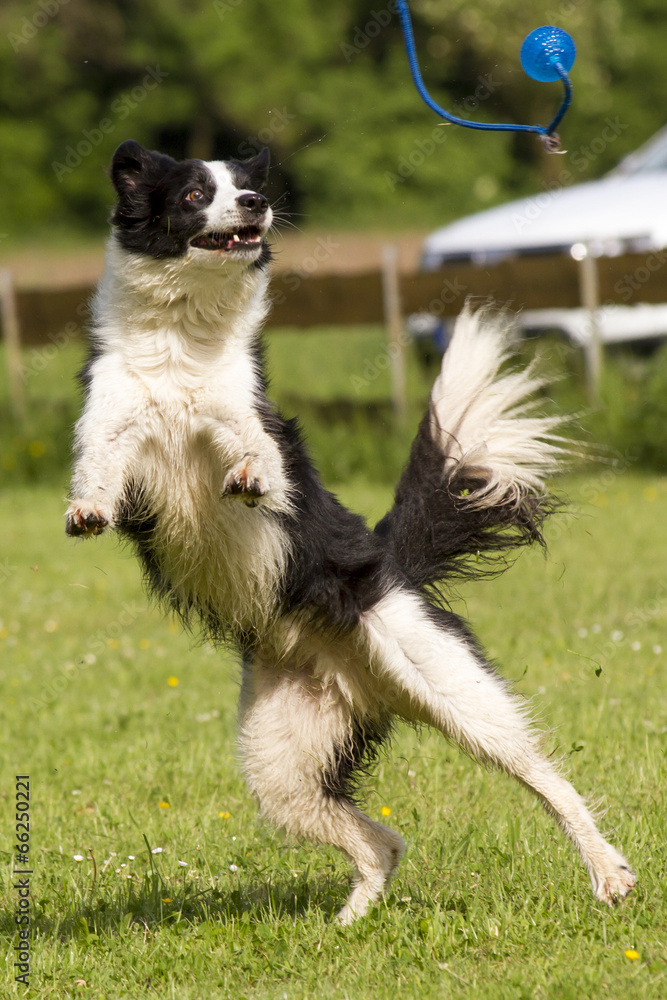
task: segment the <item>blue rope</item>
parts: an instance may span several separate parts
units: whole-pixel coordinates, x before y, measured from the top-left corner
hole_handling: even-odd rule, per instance
[[[572,88],[568,74],[559,61],[553,64],[563,83],[564,95],[557,113],[548,126],[535,125],[495,124],[475,122],[458,117],[447,112],[434,101],[425,87],[419,67],[413,30],[407,0],[398,0],[398,10],[411,72],[414,83],[422,99],[430,108],[450,123],[478,130],[525,132],[536,134],[543,138],[547,147],[551,151],[558,148],[558,141],[555,131],[570,106],[572,98]]]

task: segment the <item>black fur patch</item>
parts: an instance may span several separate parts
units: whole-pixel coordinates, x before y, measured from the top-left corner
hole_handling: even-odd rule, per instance
[[[392,732],[392,723],[387,717],[378,720],[362,719],[354,719],[352,731],[344,742],[335,746],[332,757],[323,771],[321,781],[322,788],[326,797],[354,802],[359,793],[360,783],[370,772]]]
[[[282,605],[285,613],[299,611],[302,618],[312,618],[319,626],[334,632],[350,630],[357,624],[360,614],[372,606],[394,586],[405,579],[395,566],[392,551],[383,540],[369,529],[362,517],[347,510],[322,484],[306,450],[296,421],[283,419],[263,396],[257,403],[265,431],[275,439],[281,451],[286,473],[293,487],[293,513],[281,515],[281,523],[291,542],[291,551],[282,587]]]
[[[496,556],[505,550],[535,543],[543,544],[542,523],[560,505],[556,498],[527,496],[520,502],[497,503],[490,507],[475,506],[467,500],[467,495],[484,484],[466,475],[465,469],[456,468],[446,477],[444,473],[445,456],[430,434],[430,415],[426,413],[413,444],[409,460],[397,487],[394,508],[376,525],[375,532],[392,547],[397,562],[413,586],[423,589],[444,580],[481,578],[504,571],[508,564]]]
[[[163,575],[155,552],[154,537],[156,526],[156,517],[150,506],[150,502],[144,491],[138,483],[131,481],[126,484],[117,515],[117,526],[120,533],[132,543],[140,560],[144,573],[145,580],[150,592],[160,601],[172,607],[174,603],[168,584]]]
[[[77,376],[78,381],[85,395],[88,393],[92,380],[92,370],[95,363],[102,354],[101,348],[93,334],[89,334],[87,355],[83,366]]]
[[[261,270],[265,269],[272,262],[274,255],[271,246],[264,240],[262,240],[262,247],[261,252],[257,259],[252,263],[251,267]]]
[[[233,182],[238,189],[250,191],[261,191],[266,184],[270,162],[270,155],[268,147],[264,147],[256,156],[242,161],[234,159],[226,161],[228,167],[232,175]]]

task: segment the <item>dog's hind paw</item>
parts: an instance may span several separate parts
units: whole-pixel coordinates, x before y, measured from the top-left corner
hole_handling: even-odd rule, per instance
[[[348,905],[347,903],[334,917],[333,922],[339,926],[348,926],[361,916],[363,916],[365,911],[357,912]]]
[[[595,890],[597,898],[611,906],[625,898],[636,885],[636,877],[627,865],[619,865],[614,871],[597,880]]]
[[[223,482],[222,497],[239,498],[247,507],[256,507],[269,491],[269,485],[265,478],[253,465],[252,460],[244,460],[244,462],[229,471]]]
[[[619,902],[629,894],[636,884],[636,876],[631,870],[625,858],[614,848],[607,843],[606,856],[601,864],[596,864],[591,873],[591,878],[595,895],[603,902],[611,906]]]
[[[100,506],[92,501],[76,500],[71,503],[66,513],[66,533],[71,536],[80,537],[87,537],[100,534],[110,524],[111,518]]]

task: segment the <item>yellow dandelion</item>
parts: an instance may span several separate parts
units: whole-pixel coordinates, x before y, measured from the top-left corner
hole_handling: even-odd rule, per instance
[[[45,444],[41,441],[37,440],[32,440],[28,446],[28,451],[32,458],[37,458],[42,457],[46,450]]]
[[[643,496],[646,501],[651,503],[656,501],[658,497],[658,491],[655,486],[650,486],[643,489]]]
[[[391,814],[391,808],[387,806],[382,806],[381,811],[382,816],[387,817]]]
[[[168,897],[166,898],[162,898],[162,902],[166,904],[171,903],[172,901],[172,899]]]
[[[174,676],[170,676],[167,681],[168,685],[172,687],[174,687],[178,686],[179,682],[178,678]]]
[[[634,949],[627,949],[624,953],[626,958],[631,961],[635,961],[639,960],[640,956],[638,952]]]
[[[150,640],[144,638],[139,641],[139,648],[142,650],[147,650],[150,646]]]
[[[118,638],[109,638],[106,642],[107,648],[114,650],[119,648],[120,644]]]
[[[225,819],[225,820],[230,818],[230,812],[226,811],[224,812],[219,812],[219,818]]]
[[[167,800],[163,800],[159,802],[159,807],[162,809],[166,809],[170,808],[170,804]]]

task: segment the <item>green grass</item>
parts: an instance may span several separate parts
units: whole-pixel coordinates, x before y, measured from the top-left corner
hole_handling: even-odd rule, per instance
[[[627,853],[639,875],[638,889],[622,906],[610,911],[593,900],[586,875],[569,846],[533,798],[503,776],[480,769],[435,735],[402,728],[369,787],[367,811],[380,820],[383,805],[408,844],[407,854],[385,903],[347,930],[326,922],[348,894],[348,865],[332,850],[287,841],[260,821],[240,776],[233,738],[238,671],[232,656],[197,644],[146,604],[134,559],[108,538],[76,543],[63,537],[62,489],[44,484],[0,493],[3,542],[0,560],[0,761],[3,931],[7,942],[1,997],[25,995],[13,982],[11,940],[16,893],[12,888],[14,774],[31,774],[32,918],[31,998],[252,998],[256,1000],[431,998],[578,1000],[594,997],[663,1000],[667,996],[666,779],[667,700],[663,646],[667,619],[667,479],[610,472],[565,484],[582,511],[553,523],[551,557],[528,551],[505,577],[461,591],[456,608],[469,615],[492,654],[551,731],[547,747],[562,755],[578,790],[607,810],[601,825]],[[342,498],[371,518],[385,511],[390,490],[356,479],[339,490]],[[624,957],[630,947],[641,955],[635,963]]]

